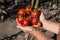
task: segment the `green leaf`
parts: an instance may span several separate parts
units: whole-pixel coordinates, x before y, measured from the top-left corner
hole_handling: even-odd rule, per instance
[[[7,14],[7,12],[3,10],[1,11],[6,14]]]
[[[0,12],[2,12],[2,9],[0,9]]]
[[[15,4],[17,5],[18,4],[18,0],[15,0]]]
[[[35,9],[37,9],[39,1],[40,0],[36,0]]]
[[[5,19],[4,18],[3,14],[1,17],[1,20]]]
[[[32,0],[31,5],[32,9],[33,8],[34,0]]]

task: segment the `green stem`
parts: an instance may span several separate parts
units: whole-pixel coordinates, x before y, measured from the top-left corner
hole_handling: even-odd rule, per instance
[[[34,0],[32,0],[31,3],[31,8],[33,8]]]
[[[35,9],[37,9],[39,1],[40,0],[36,0]]]
[[[18,0],[15,0],[15,4],[17,5],[18,4]]]

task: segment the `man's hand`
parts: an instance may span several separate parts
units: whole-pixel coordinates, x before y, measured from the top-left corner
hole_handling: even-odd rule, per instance
[[[37,30],[30,26],[25,27],[18,23],[17,18],[16,20],[17,24],[17,28],[21,29],[22,30],[27,33],[31,34],[32,35],[38,40],[49,40],[47,39],[51,40],[51,38],[50,38],[43,33]],[[43,24],[45,19],[43,12],[42,12],[39,19],[40,19],[40,20]]]
[[[27,33],[31,34],[32,31],[33,33],[34,28],[31,27],[33,26],[29,26],[25,27],[18,23],[17,18],[16,20],[17,24],[17,28],[21,29],[22,30]]]
[[[39,19],[40,23],[41,21],[43,26],[44,26],[43,23],[44,23],[46,19],[43,12],[41,12]],[[39,27],[36,25],[34,25],[34,27]]]
[[[31,26],[29,26],[25,27],[18,23],[17,18],[16,20],[17,24],[17,28],[18,28],[24,31],[25,32],[30,33],[34,31],[32,30],[36,30]],[[39,18],[39,20],[43,23],[44,20],[46,20],[42,11],[41,14]],[[36,27],[38,25],[32,25]]]

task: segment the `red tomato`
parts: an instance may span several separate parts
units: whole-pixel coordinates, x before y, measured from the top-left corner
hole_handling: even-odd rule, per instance
[[[24,15],[24,9],[19,9],[18,14],[20,15]]]
[[[30,16],[26,16],[26,20],[30,21]]]
[[[27,7],[26,5],[26,11],[31,11],[31,8],[29,4]]]
[[[34,9],[32,14],[34,17],[38,17],[39,15],[39,10],[35,9]]]
[[[29,15],[31,14],[31,11],[26,11],[26,14]]]
[[[31,20],[31,23],[34,25],[38,24],[37,23],[36,17],[35,19],[34,16]]]
[[[24,18],[23,17],[19,17],[18,20],[19,23],[22,24],[23,24]]]
[[[26,20],[24,20],[23,25],[24,26],[29,26],[29,22]]]

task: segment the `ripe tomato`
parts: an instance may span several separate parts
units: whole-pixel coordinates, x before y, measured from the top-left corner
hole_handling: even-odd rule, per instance
[[[23,24],[24,18],[22,17],[20,17],[17,19],[20,24]]]
[[[26,5],[26,11],[31,11],[31,8],[29,4],[27,7]]]
[[[26,11],[26,14],[29,15],[31,14],[31,11]]]
[[[32,14],[34,17],[38,17],[39,15],[39,10],[35,9],[34,9]]]
[[[30,21],[31,16],[30,18],[30,16],[26,16],[26,20]]]
[[[23,25],[24,26],[29,26],[29,22],[26,20],[24,20]]]
[[[19,15],[24,15],[24,9],[19,9],[18,12]]]
[[[40,22],[39,21],[36,25],[32,25],[37,28],[42,26]]]
[[[37,19],[33,17],[31,20],[31,23],[34,25],[38,24],[37,23]]]

